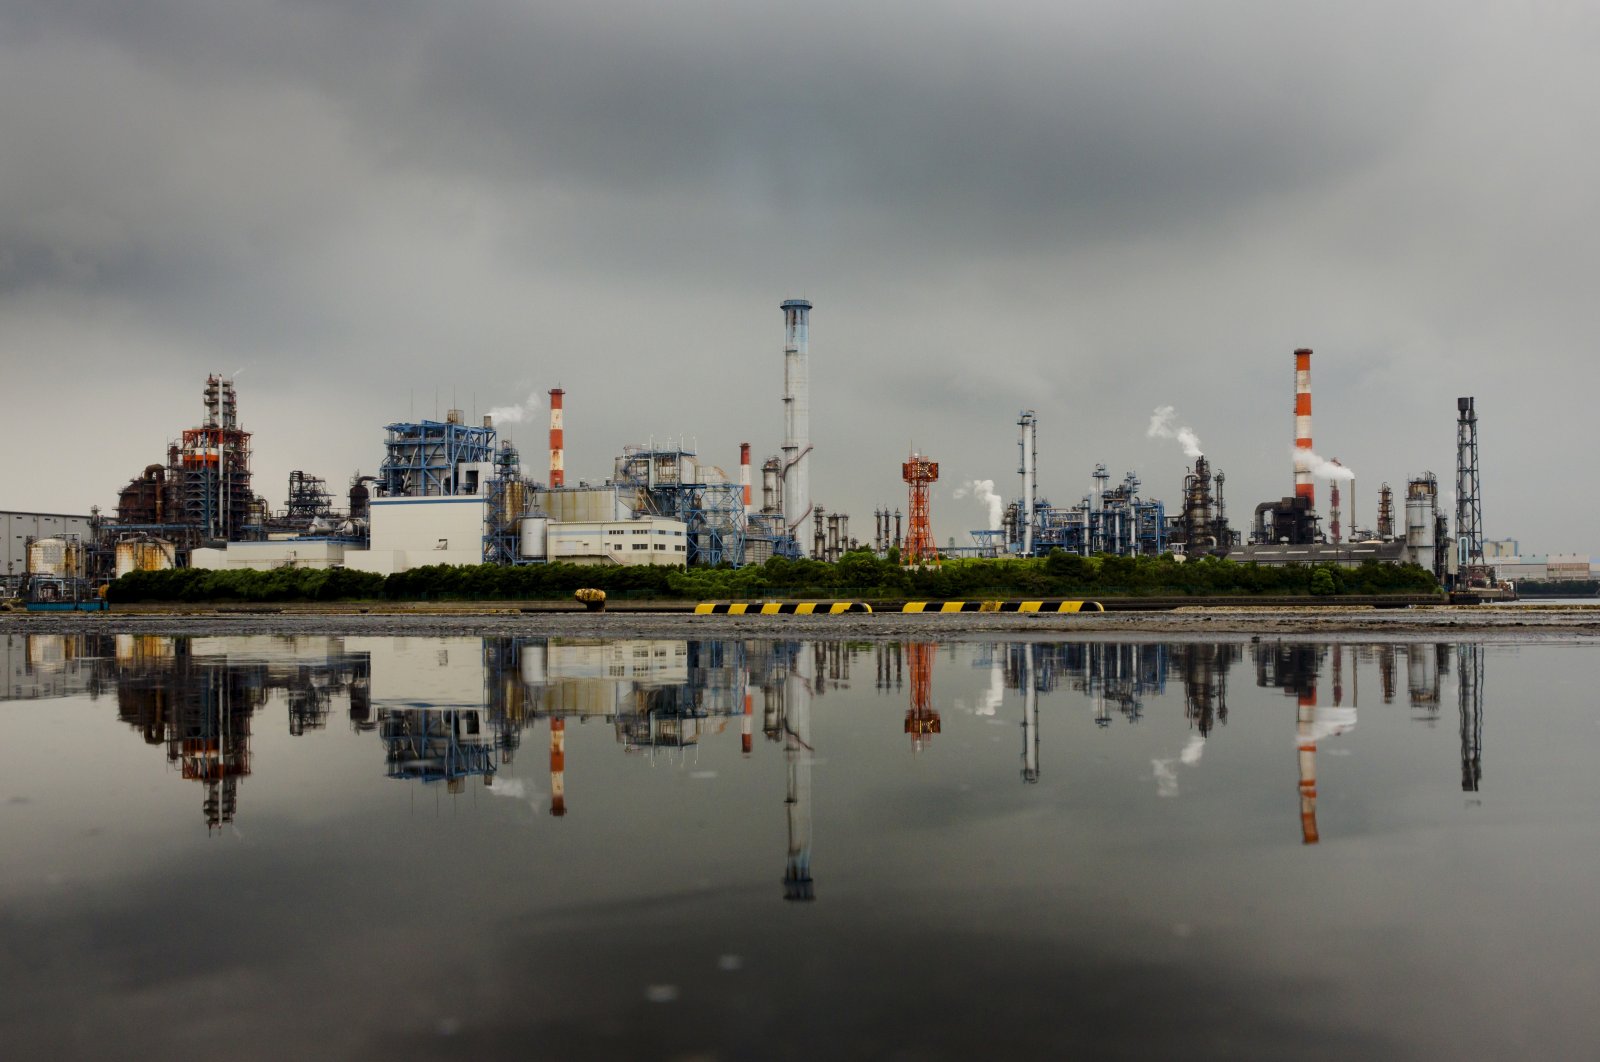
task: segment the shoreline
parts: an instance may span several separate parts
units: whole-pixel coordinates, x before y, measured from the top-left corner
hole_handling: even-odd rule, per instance
[[[619,610],[598,612],[451,606],[385,611],[329,607],[306,609],[279,606],[151,609],[105,613],[11,613],[0,615],[0,634],[47,634],[439,636],[443,635],[694,638],[793,637],[828,640],[887,639],[974,640],[1034,637],[1049,640],[1137,640],[1155,637],[1215,637],[1354,636],[1390,640],[1433,640],[1486,635],[1513,641],[1600,640],[1600,605],[1435,605],[1396,609],[1326,606],[1220,606],[1180,608],[1165,612],[880,614],[740,616]]]

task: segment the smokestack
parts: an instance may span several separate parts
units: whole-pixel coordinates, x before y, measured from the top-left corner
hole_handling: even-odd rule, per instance
[[[743,505],[746,518],[752,513],[752,487],[750,469],[750,458],[751,448],[748,442],[740,443],[740,482],[742,489]]]
[[[784,378],[785,437],[782,474],[784,520],[791,536],[813,514],[809,484],[809,457],[811,446],[809,435],[809,365],[808,342],[810,301],[792,298],[780,304],[785,319]]]
[[[1311,422],[1310,361],[1313,350],[1302,348],[1294,351],[1296,392],[1295,404],[1296,448],[1295,465],[1295,496],[1306,498],[1310,508],[1315,509],[1314,488],[1309,462],[1303,452],[1312,449]]]
[[[564,390],[559,387],[549,390],[550,410],[549,444],[550,450],[550,488],[558,488],[564,486],[564,433],[563,406]]]

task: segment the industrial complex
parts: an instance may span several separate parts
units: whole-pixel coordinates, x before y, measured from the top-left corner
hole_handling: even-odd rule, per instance
[[[564,389],[550,390],[548,468],[529,467],[488,415],[473,424],[454,408],[442,419],[387,424],[376,474],[355,476],[339,498],[323,477],[298,470],[290,474],[283,508],[273,508],[251,477],[252,435],[243,428],[235,381],[215,374],[205,379],[201,421],[176,435],[162,459],[145,465],[120,491],[113,512],[84,515],[6,513],[6,590],[43,606],[70,607],[93,602],[107,581],[132,571],[178,567],[219,569],[334,568],[389,574],[429,565],[534,564],[742,566],[780,557],[833,561],[861,547],[910,565],[932,565],[950,557],[1036,557],[1059,551],[1080,555],[1223,557],[1255,564],[1418,564],[1452,589],[1488,596],[1506,592],[1483,540],[1475,399],[1458,399],[1454,533],[1431,471],[1410,477],[1399,500],[1387,483],[1380,487],[1372,526],[1357,524],[1353,474],[1312,450],[1311,349],[1294,350],[1293,493],[1254,504],[1238,528],[1228,519],[1224,472],[1214,467],[1188,429],[1172,430],[1161,408],[1150,429],[1180,440],[1189,459],[1175,505],[1147,496],[1133,471],[1115,482],[1104,464],[1093,466],[1091,491],[1071,504],[1057,505],[1039,493],[1038,412],[1024,409],[1017,420],[1020,488],[1009,502],[991,494],[992,526],[971,531],[971,544],[938,548],[931,531],[929,487],[939,479],[939,462],[915,450],[901,466],[908,510],[879,508],[870,546],[851,538],[847,513],[830,512],[813,501],[808,300],[783,300],[783,441],[761,466],[759,498],[751,476],[751,443],[740,444],[738,480],[679,442],[621,445],[604,482],[566,481]],[[1317,509],[1317,477],[1329,481],[1327,518]]]

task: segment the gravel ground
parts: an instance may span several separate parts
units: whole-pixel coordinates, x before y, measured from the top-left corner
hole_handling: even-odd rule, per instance
[[[1212,607],[1169,611],[1063,615],[983,614],[792,616],[699,616],[681,613],[611,612],[524,612],[494,609],[360,614],[334,611],[246,611],[83,614],[0,614],[0,635],[36,633],[134,633],[180,635],[250,634],[607,636],[612,637],[767,637],[793,635],[829,639],[908,638],[946,640],[987,640],[1019,637],[1128,639],[1149,637],[1334,635],[1430,640],[1473,634],[1520,640],[1600,639],[1600,606],[1558,606],[1518,605],[1380,609]]]

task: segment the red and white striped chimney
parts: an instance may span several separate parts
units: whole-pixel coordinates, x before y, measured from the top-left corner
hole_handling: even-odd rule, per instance
[[[1294,466],[1295,472],[1295,496],[1306,498],[1311,507],[1315,508],[1315,495],[1310,463],[1305,453],[1312,449],[1311,420],[1310,360],[1312,353],[1311,349],[1301,348],[1294,351],[1295,365],[1296,397],[1295,401],[1296,451]]]
[[[556,488],[564,486],[564,438],[563,405],[564,390],[559,387],[549,390],[550,404],[550,423],[549,436],[550,458],[550,474],[549,487]]]
[[[742,489],[744,511],[747,518],[752,513],[752,491],[750,467],[751,446],[748,442],[740,443],[740,482]]]

